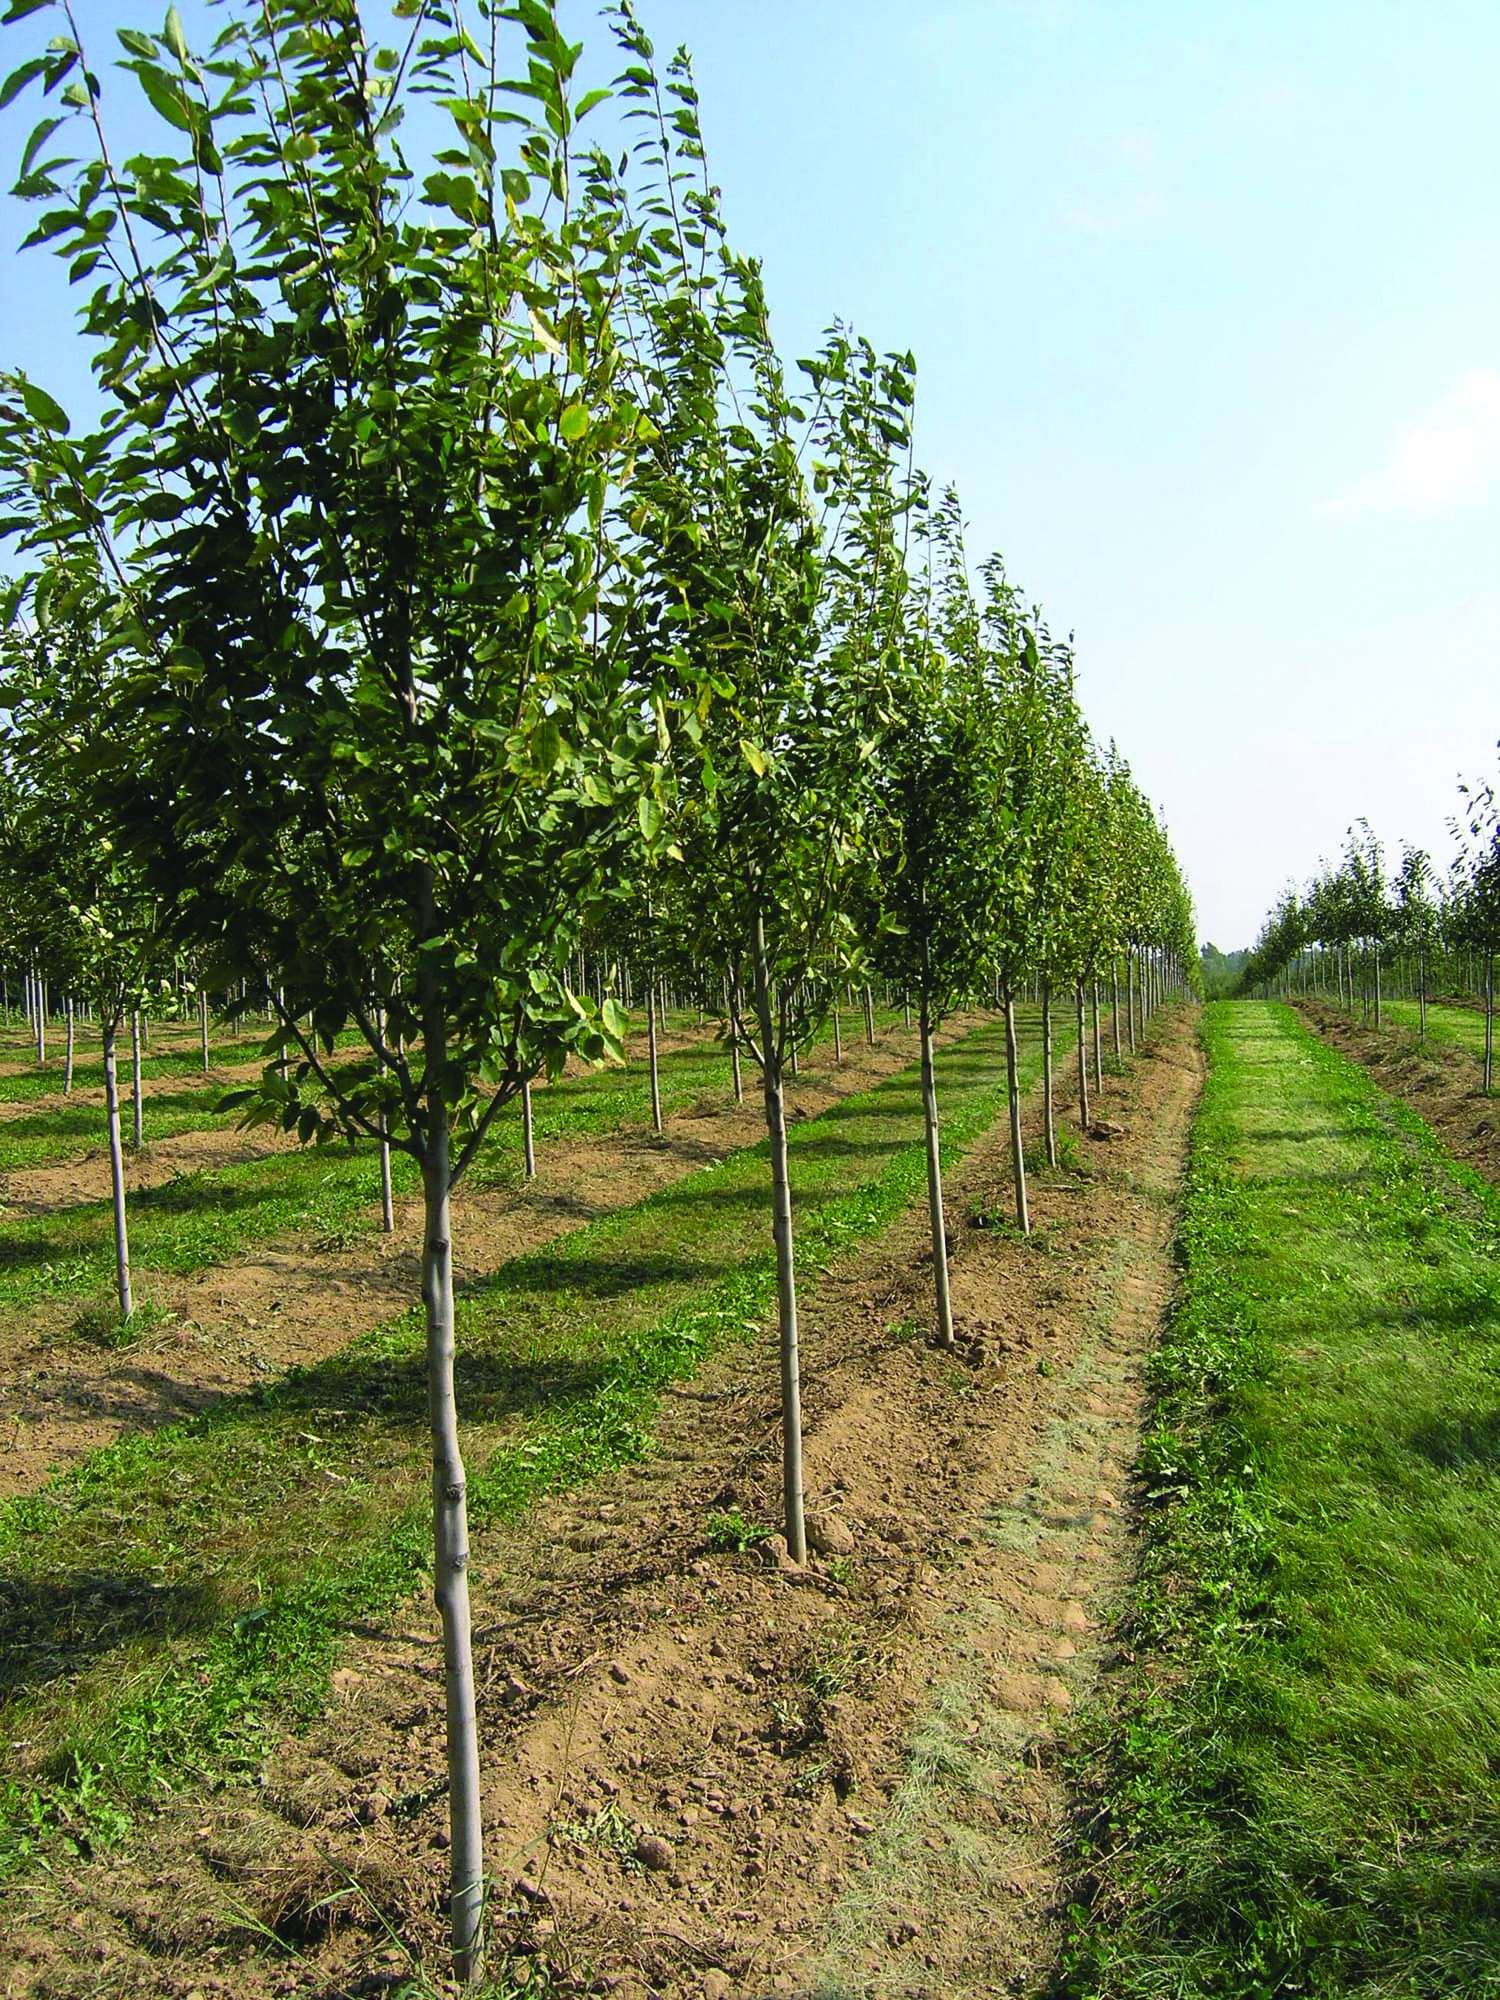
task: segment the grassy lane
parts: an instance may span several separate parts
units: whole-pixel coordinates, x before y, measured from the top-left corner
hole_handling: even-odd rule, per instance
[[[186,1771],[235,1769],[253,1758],[265,1724],[321,1702],[333,1649],[352,1623],[419,1586],[427,1554],[427,1452],[419,1314],[413,1313],[309,1369],[185,1424],[109,1448],[68,1478],[0,1513],[0,1702],[23,1767],[0,1785],[0,1861],[18,1865],[53,1837],[107,1834],[142,1796]],[[745,1151],[504,1267],[462,1300],[459,1386],[473,1512],[480,1523],[643,1450],[660,1386],[692,1372],[717,1339],[757,1332],[774,1299],[765,1148]],[[793,1128],[790,1147],[803,1270],[880,1228],[925,1186],[918,1076],[913,1067]],[[940,1051],[937,1059],[949,1154],[972,1142],[1003,1106],[1003,1032],[990,1023]]]
[[[1086,1861],[1098,1884],[1067,1981],[1071,1993],[1256,1999],[1500,1994],[1500,1537],[1500,1195],[1444,1155],[1420,1120],[1384,1096],[1358,1067],[1311,1036],[1286,1007],[1231,1002],[1207,1012],[1210,1077],[1195,1137],[1184,1231],[1185,1296],[1155,1366],[1159,1405],[1141,1462],[1151,1506],[1131,1640],[1135,1659],[1084,1758],[1083,1779],[1102,1801],[1087,1829]]]
[[[132,1264],[137,1270],[189,1275],[281,1235],[335,1242],[378,1225],[378,1181],[374,1149],[368,1146],[280,1152],[209,1171],[188,1171],[129,1195]],[[0,1225],[0,1307],[19,1308],[59,1293],[77,1294],[81,1308],[106,1299],[114,1282],[111,1205],[104,1199],[77,1203],[51,1214],[7,1217]],[[639,1059],[628,1065],[567,1075],[534,1096],[534,1122],[538,1149],[577,1137],[603,1137],[650,1120],[649,1074]],[[0,1125],[0,1173],[67,1157],[92,1122],[96,1142],[102,1143],[102,1112],[72,1107]],[[668,1117],[706,1097],[721,1101],[729,1095],[728,1061],[721,1047],[707,1041],[662,1053],[659,1065],[663,1113]],[[520,1112],[517,1106],[495,1124],[469,1174],[469,1186],[479,1189],[516,1185],[524,1175]],[[157,1119],[164,1103],[179,1132],[220,1124],[213,1110],[218,1087],[147,1100],[148,1136],[166,1136]],[[418,1183],[413,1165],[399,1153],[392,1161],[396,1193],[415,1194]]]

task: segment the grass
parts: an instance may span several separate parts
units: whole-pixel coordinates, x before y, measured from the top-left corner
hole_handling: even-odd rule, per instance
[[[342,1248],[352,1236],[378,1227],[378,1180],[374,1149],[367,1146],[276,1153],[215,1169],[186,1172],[128,1196],[133,1268],[139,1273],[194,1274],[275,1236],[302,1237],[310,1247]],[[61,1294],[79,1294],[80,1303],[105,1297],[113,1284],[112,1210],[107,1199],[78,1202],[48,1214],[7,1217],[0,1229],[0,1305],[14,1311]],[[606,1137],[650,1118],[649,1077],[643,1061],[565,1076],[533,1097],[537,1150],[581,1136]],[[0,1124],[0,1173],[68,1157],[90,1130],[97,1148],[103,1145],[103,1113],[96,1108],[66,1106]],[[668,1116],[707,1098],[729,1100],[728,1058],[704,1033],[704,1042],[663,1053],[659,1065],[663,1111]],[[524,1171],[520,1110],[516,1105],[497,1121],[472,1168],[468,1184],[477,1188],[517,1185]],[[146,1099],[148,1139],[216,1124],[217,1087]],[[393,1156],[393,1184],[397,1195],[416,1193],[417,1176],[409,1159]],[[900,1016],[877,1016],[877,1031]]]
[[[321,1705],[336,1648],[351,1626],[422,1586],[430,1533],[423,1492],[427,1456],[420,1314],[413,1312],[321,1364],[173,1427],[107,1448],[69,1477],[0,1511],[0,1693],[6,1734],[25,1762],[0,1784],[0,1867],[23,1868],[60,1835],[81,1843],[107,1839],[154,1788],[249,1768],[270,1730]],[[750,1148],[501,1269],[460,1301],[459,1389],[475,1528],[646,1451],[658,1391],[693,1371],[717,1342],[759,1333],[774,1302],[765,1147]],[[795,1127],[790,1137],[800,1268],[804,1275],[884,1225],[925,1188],[918,1074],[913,1067]],[[1003,1031],[992,1022],[937,1053],[949,1159],[987,1128],[1004,1102]]]
[[[1060,1982],[1067,1993],[1178,2000],[1338,2000],[1500,1993],[1500,1542],[1494,1532],[1500,1459],[1500,1194],[1446,1157],[1421,1120],[1384,1096],[1362,1070],[1308,1034],[1285,1007],[1238,1002],[1208,1009],[1209,1083],[1196,1129],[1183,1228],[1185,1294],[1153,1369],[1157,1405],[1139,1465],[1149,1513],[1129,1636],[1135,1662],[1076,1749],[1086,1812],[1080,1847],[1094,1888]]]

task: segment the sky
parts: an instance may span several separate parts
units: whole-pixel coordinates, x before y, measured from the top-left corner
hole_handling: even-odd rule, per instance
[[[735,246],[760,257],[783,351],[806,355],[832,319],[919,360],[918,456],[936,481],[959,487],[976,561],[995,549],[1054,630],[1075,635],[1082,705],[1100,742],[1113,738],[1166,818],[1207,938],[1227,949],[1249,942],[1283,883],[1304,880],[1367,817],[1395,859],[1409,840],[1447,864],[1459,776],[1495,775],[1500,701],[1500,15],[1492,0],[1232,0],[637,0],[659,51],[686,40],[694,54],[711,163]],[[0,367],[23,367],[75,410],[88,400],[63,269],[35,250],[0,267]],[[610,70],[609,43],[591,8],[561,0],[593,74]],[[86,39],[157,18],[101,0],[80,0]],[[0,115],[0,162],[9,167],[37,115],[29,96]],[[0,35],[0,69],[29,51],[45,14]],[[4,241],[19,242],[25,215],[0,201]]]

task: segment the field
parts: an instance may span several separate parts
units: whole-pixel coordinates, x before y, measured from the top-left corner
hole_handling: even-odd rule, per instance
[[[1500,1196],[1289,1008],[1245,1002],[1162,1010],[1054,1171],[1033,1155],[1031,1238],[1014,1229],[1001,1027],[981,1012],[953,1022],[940,1048],[957,1352],[933,1348],[916,1078],[899,1013],[802,1063],[792,1147],[802,1262],[809,1519],[820,1557],[802,1570],[778,1554],[774,1282],[754,1117],[734,1106],[722,1050],[685,1014],[663,1036],[664,1133],[652,1133],[637,1066],[567,1077],[537,1100],[539,1177],[527,1184],[502,1127],[469,1204],[459,1368],[470,1484],[494,1993],[717,1994],[1483,1994],[1493,1985],[1494,1729],[1500,1701],[1490,1509]],[[420,1323],[397,1306],[414,1205],[382,1242],[370,1158],[300,1154],[230,1130],[210,1109],[240,1050],[220,1042],[208,1085],[183,1033],[155,1032],[134,1204],[147,1216],[173,1147],[202,1147],[194,1190],[253,1189],[259,1223],[151,1234],[146,1325],[125,1347],[100,1334],[101,1270],[84,1255],[29,1291],[21,1254],[3,1385],[16,1439],[0,1533],[7,1740],[0,1875],[9,1996],[426,1993],[441,1953],[446,1852],[438,1627],[425,1589]],[[10,1245],[71,1238],[95,1201],[87,1072],[65,1104],[14,1049],[5,1073]],[[1037,1024],[1021,1020],[1028,1142],[1039,1140]],[[1441,1107],[1470,1055],[1437,1047],[1424,1086]],[[1066,1135],[1077,1072],[1059,1044],[1059,1117]],[[1382,1038],[1394,1069],[1412,1062],[1401,1025]]]

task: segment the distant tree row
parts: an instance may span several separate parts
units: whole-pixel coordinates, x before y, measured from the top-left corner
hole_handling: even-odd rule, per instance
[[[1428,1000],[1433,993],[1481,1000],[1485,1017],[1483,1089],[1493,1089],[1495,955],[1500,946],[1500,808],[1492,785],[1461,786],[1461,809],[1450,823],[1457,847],[1446,875],[1439,875],[1426,851],[1403,845],[1399,865],[1390,870],[1381,843],[1364,820],[1351,829],[1340,862],[1324,865],[1303,891],[1288,886],[1267,918],[1242,974],[1243,988],[1252,992],[1317,992],[1381,1026],[1384,1005],[1393,988],[1417,1000],[1420,1039],[1426,1040]]]

